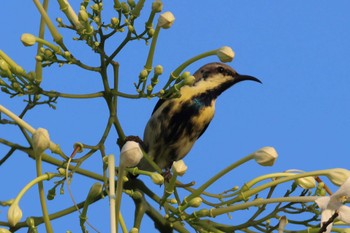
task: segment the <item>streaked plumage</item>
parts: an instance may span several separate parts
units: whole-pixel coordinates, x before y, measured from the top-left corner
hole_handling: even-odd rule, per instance
[[[177,98],[159,100],[154,109],[152,115],[145,128],[143,142],[144,140],[145,150],[152,159],[157,163],[160,168],[170,168],[172,162],[182,159],[189,152],[196,141],[206,130],[214,115],[215,111],[215,101],[220,94],[236,83],[245,80],[260,81],[252,76],[240,75],[228,65],[221,63],[208,63],[194,73],[195,81],[192,86],[183,86],[180,90],[181,97]],[[144,170],[153,170],[146,160],[142,160],[138,167]]]

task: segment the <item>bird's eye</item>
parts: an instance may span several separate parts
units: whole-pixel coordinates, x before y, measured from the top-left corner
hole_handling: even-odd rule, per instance
[[[217,68],[217,71],[220,73],[224,73],[225,69],[224,68],[220,66],[220,67]]]

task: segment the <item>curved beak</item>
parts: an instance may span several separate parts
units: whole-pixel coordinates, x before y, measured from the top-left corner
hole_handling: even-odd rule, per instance
[[[247,75],[243,75],[237,74],[236,78],[235,79],[235,83],[239,83],[238,82],[247,80],[254,81],[260,83],[262,83],[260,80],[252,76]]]

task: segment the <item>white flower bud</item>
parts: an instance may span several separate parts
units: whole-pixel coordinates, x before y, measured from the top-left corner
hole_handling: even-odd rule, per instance
[[[21,40],[24,46],[33,46],[36,42],[36,37],[33,35],[28,33],[24,33],[23,35],[22,33]]]
[[[340,168],[334,168],[336,169],[332,169],[328,170],[330,171],[328,175],[327,176],[333,184],[337,185],[338,186],[342,185],[350,176],[350,171],[346,169]]]
[[[132,141],[127,141],[124,145],[121,150],[120,159],[120,164],[125,166],[126,167],[133,167],[137,165],[140,161],[142,159],[143,155],[142,151],[139,145],[139,143]]]
[[[167,12],[166,12],[160,15],[158,20],[158,24],[157,26],[164,28],[162,29],[167,29],[171,27],[175,20],[175,18],[173,14],[169,11]]]
[[[272,166],[277,158],[278,156],[277,152],[276,151],[273,147],[264,147],[254,152],[254,158],[257,163],[263,166]]]
[[[295,180],[297,185],[304,189],[311,189],[316,187],[316,182],[314,177],[312,177],[308,176],[310,177],[305,177],[299,178]]]
[[[8,211],[7,217],[8,219],[8,223],[12,226],[14,226],[21,220],[22,216],[22,212],[18,204],[16,203],[15,203],[11,205]]]
[[[172,171],[178,175],[181,176],[183,176],[187,170],[187,167],[183,160],[177,160],[179,161],[174,161],[172,165]]]
[[[43,128],[39,128],[33,133],[32,138],[32,144],[34,151],[37,154],[35,155],[39,155],[42,153],[47,149],[50,147],[50,138],[47,130]]]
[[[164,177],[158,173],[154,172],[153,174],[152,172],[151,178],[153,183],[160,185],[162,185],[164,182]]]
[[[220,48],[217,51],[217,55],[221,62],[231,62],[233,59],[235,55],[234,51],[229,47],[228,46],[224,46]]]

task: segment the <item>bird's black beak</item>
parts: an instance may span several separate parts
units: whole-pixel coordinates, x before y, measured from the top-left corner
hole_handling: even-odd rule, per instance
[[[260,83],[263,83],[260,80],[252,76],[246,75],[242,75],[238,74],[235,78],[235,83],[238,83],[239,82],[248,80],[253,81]]]

